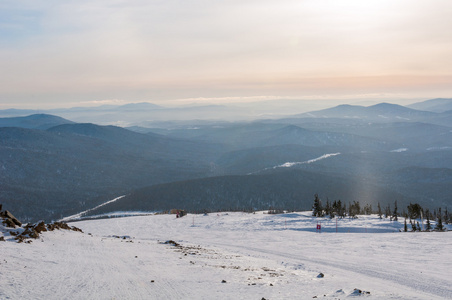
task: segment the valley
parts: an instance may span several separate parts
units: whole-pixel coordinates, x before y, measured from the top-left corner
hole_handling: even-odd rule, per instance
[[[127,105],[123,107],[99,107],[91,112],[115,111],[118,118],[137,116],[136,123],[127,128],[91,123],[78,123],[48,114],[0,118],[0,198],[2,203],[25,221],[54,220],[88,210],[94,215],[122,211],[165,211],[175,208],[185,209],[191,212],[231,210],[251,211],[268,209],[303,210],[311,209],[314,194],[319,194],[322,200],[341,200],[347,204],[358,201],[375,209],[378,203],[383,207],[397,201],[402,208],[414,202],[432,210],[451,206],[452,170],[452,123],[447,99],[433,99],[416,105],[433,109],[424,111],[398,105],[385,103],[370,106],[342,105],[289,117],[243,121],[187,120],[196,107],[190,107],[186,120],[153,123],[159,127],[141,127],[139,117],[146,113],[150,119],[155,109],[161,112],[164,108],[151,105]],[[92,209],[119,196],[126,196],[119,201],[105,205],[98,209]],[[79,108],[71,111],[89,117],[85,110]],[[9,110],[2,113],[20,113]]]

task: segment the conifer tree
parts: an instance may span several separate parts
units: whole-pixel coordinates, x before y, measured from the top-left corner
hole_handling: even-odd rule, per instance
[[[414,221],[412,220],[410,220],[411,228],[412,226],[412,231],[415,232],[417,228],[416,229],[416,225]]]
[[[328,198],[327,196],[327,199],[325,207],[325,214],[329,216],[331,217],[329,218],[334,218],[334,214],[332,212],[332,208]]]
[[[410,218],[411,219],[415,219],[420,218],[422,211],[422,207],[417,203],[414,204],[410,203],[411,204],[407,206],[408,211],[408,215]]]
[[[437,216],[437,223],[435,229],[435,230],[440,231],[444,231],[444,227],[442,223],[442,219],[441,208],[439,208]]]
[[[385,218],[386,218],[390,217],[391,213],[391,209],[389,204],[388,204],[385,209]]]
[[[341,214],[342,206],[341,202],[340,200],[336,201],[336,199],[332,205],[332,214],[336,214],[337,216],[342,217],[342,212]]]
[[[378,211],[379,220],[380,219],[382,219],[382,212],[381,207],[379,201],[378,203],[378,207],[377,205]]]
[[[354,201],[353,204],[350,204],[349,202],[349,217],[352,218],[358,218],[357,215],[361,213],[360,205],[359,201]]]
[[[394,211],[393,214],[393,220],[396,221],[398,220],[397,204],[397,200],[396,200],[394,205],[395,205]]]
[[[427,219],[426,224],[426,231],[430,231],[432,229],[430,221],[430,214],[429,210],[426,210],[426,215]]]
[[[371,215],[372,213],[372,208],[371,204],[366,204],[364,208],[363,209],[363,213],[366,215]]]
[[[320,198],[319,198],[318,194],[315,194],[314,197],[315,197],[313,207],[313,216],[318,217],[322,217],[324,216]]]

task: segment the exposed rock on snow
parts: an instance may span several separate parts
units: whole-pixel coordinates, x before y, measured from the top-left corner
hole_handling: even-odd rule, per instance
[[[163,244],[167,244],[172,245],[177,247],[181,247],[181,245],[176,242],[172,240],[169,240],[162,243]]]
[[[351,294],[349,295],[352,296],[357,296],[366,295],[370,295],[370,292],[355,288]]]
[[[48,224],[41,222],[34,224],[27,224],[23,226],[21,222],[16,218],[8,211],[0,211],[0,216],[3,220],[3,224],[8,228],[11,228],[15,230],[10,229],[6,231],[19,243],[25,242],[29,243],[32,241],[29,239],[38,239],[41,232],[51,231],[62,229],[82,232],[82,230],[74,226],[70,227],[67,223],[61,222],[56,222]],[[5,241],[4,235],[0,240]]]
[[[7,210],[5,211],[0,211],[0,216],[3,220],[4,224],[8,227],[14,228],[17,226],[22,226],[22,223],[16,218],[8,211]]]
[[[51,223],[46,225],[44,222],[41,222],[37,224],[28,224],[23,227],[24,230],[21,233],[17,234],[15,238],[19,243],[24,242],[32,242],[26,239],[38,239],[41,232],[59,230],[61,229],[74,231],[83,232],[82,230],[74,226],[70,226],[65,223],[61,222],[57,222]]]

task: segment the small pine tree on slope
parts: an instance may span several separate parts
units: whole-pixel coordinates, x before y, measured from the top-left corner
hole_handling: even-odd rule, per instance
[[[427,219],[426,224],[426,231],[430,231],[432,229],[430,221],[430,213],[427,209],[426,214]]]
[[[378,207],[377,205],[378,209],[378,213],[379,219],[382,219],[382,212],[381,207],[379,201],[378,203]]]
[[[393,220],[396,221],[398,220],[397,203],[397,201],[395,201],[395,206],[393,214]]]
[[[435,230],[440,231],[444,231],[444,227],[442,221],[441,207],[440,209],[439,207],[437,219],[437,223],[435,229]]]
[[[315,197],[313,207],[313,216],[318,217],[324,217],[323,210],[320,199],[319,198],[318,194],[315,194],[314,197]]]

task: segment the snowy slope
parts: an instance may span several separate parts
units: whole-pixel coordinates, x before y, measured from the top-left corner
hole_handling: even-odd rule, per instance
[[[5,232],[5,242],[0,242],[0,299],[268,299],[340,299],[359,296],[371,299],[446,299],[452,297],[452,276],[451,232],[439,233],[401,233],[402,223],[380,220],[375,216],[360,216],[358,220],[338,219],[338,234],[335,220],[321,219],[322,233],[315,233],[318,220],[311,217],[309,212],[272,215],[260,213],[255,214],[237,213],[224,213],[205,215],[190,215],[177,219],[172,215],[154,215],[75,222],[71,224],[83,229],[84,233],[65,231],[46,232],[30,244],[18,244]],[[172,239],[181,246],[161,243]]]

